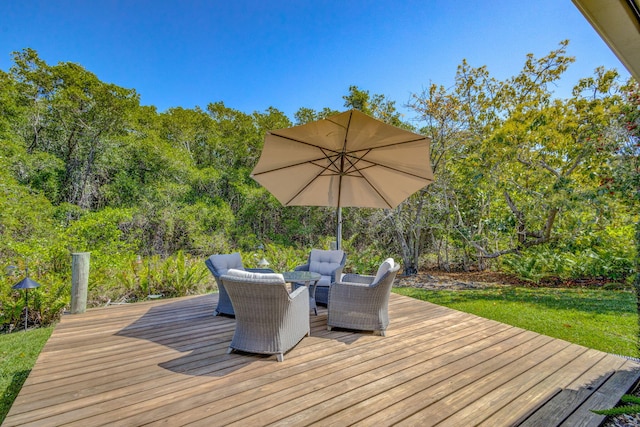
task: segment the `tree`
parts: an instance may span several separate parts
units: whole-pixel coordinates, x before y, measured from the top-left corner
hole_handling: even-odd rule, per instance
[[[50,66],[40,59],[35,51],[27,49],[14,53],[14,66],[9,70],[17,88],[17,103],[23,111],[21,120],[14,122],[15,128],[25,141],[28,153],[47,153],[60,159],[64,164],[56,203],[67,202],[86,208],[93,208],[98,197],[98,189],[103,179],[101,167],[109,163],[104,156],[113,142],[126,133],[129,114],[139,104],[139,98],[135,91],[102,82],[93,74],[76,64],[66,63]]]
[[[161,119],[161,123],[160,138],[169,142],[177,149],[186,152],[190,158],[193,165],[199,167],[215,166],[215,122],[209,114],[197,107],[194,109],[186,109],[178,107],[168,109],[165,113],[160,115]]]
[[[397,110],[395,106],[395,101],[388,100],[385,95],[379,94],[370,95],[369,91],[359,89],[357,86],[350,86],[348,95],[342,96],[345,101],[344,106],[350,109],[356,109],[381,121],[390,124],[394,126],[412,130],[412,126],[406,123],[401,120],[401,115]]]
[[[394,239],[390,239],[396,246],[395,251],[401,254],[405,274],[415,274],[417,270],[419,257],[423,243],[423,232],[424,228],[423,213],[426,201],[426,190],[423,189],[403,202],[394,209],[379,212],[380,219],[368,218],[376,224],[390,223]],[[370,95],[369,91],[359,89],[357,86],[350,86],[348,95],[344,96],[345,102],[345,107],[357,109],[379,120],[394,126],[410,130],[416,130],[409,124],[401,121],[401,115],[396,109],[394,101],[390,101],[383,95],[378,94]],[[365,235],[372,236],[371,229]],[[378,232],[378,238],[383,238]],[[360,213],[366,215],[366,211]]]
[[[295,112],[294,116],[296,120],[296,125],[301,125],[309,123],[323,119],[340,113],[339,111],[326,108],[319,112],[309,108],[304,107]]]
[[[432,148],[437,177],[434,190],[440,190],[440,200],[445,220],[457,236],[448,236],[446,240],[464,248],[464,259],[475,257],[481,269],[485,260],[511,253],[518,253],[530,247],[551,242],[560,237],[554,233],[563,215],[569,215],[577,207],[584,208],[593,195],[598,182],[593,169],[604,159],[595,144],[596,136],[606,131],[619,110],[620,98],[617,94],[617,75],[614,71],[597,70],[595,77],[578,82],[572,98],[566,100],[554,99],[551,88],[574,59],[566,55],[567,42],[562,42],[558,49],[539,59],[528,55],[521,73],[502,82],[490,77],[486,67],[472,68],[465,62],[458,68],[455,87],[450,91],[432,86],[429,91],[415,97],[412,106],[428,124],[427,130],[433,136],[434,144]]]
[[[600,139],[598,143],[598,150],[612,153],[613,157],[604,166],[605,171],[602,176],[601,187],[604,192],[617,193],[633,212],[637,212],[640,205],[640,87],[637,82],[631,80],[624,88],[625,102],[619,117],[623,132],[623,138],[616,138]],[[635,255],[634,264],[635,268],[634,289],[636,295],[639,327],[637,345],[640,350],[640,221],[636,213],[635,232]]]

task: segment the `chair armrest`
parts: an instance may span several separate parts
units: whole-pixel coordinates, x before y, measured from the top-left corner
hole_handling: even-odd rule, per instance
[[[354,274],[345,274],[339,282],[344,283],[357,283],[366,284],[368,285],[374,282],[375,276],[364,275]]]
[[[216,271],[210,259],[208,257],[205,261],[205,264],[213,276],[217,278],[218,276]]]
[[[290,299],[295,300],[293,299],[301,298],[305,298],[298,295],[302,294],[306,293],[306,297],[308,300],[309,296],[308,289],[306,286],[301,286],[296,289],[289,294]]]
[[[348,287],[357,288],[370,288],[369,284],[365,283],[351,282],[346,282],[342,281],[340,282],[335,282],[330,285],[333,287],[339,287],[344,288]]]
[[[334,305],[334,308],[338,306],[353,304],[357,305],[361,304],[365,304],[372,299],[376,299],[380,293],[378,287],[371,287],[368,283],[344,282],[334,282],[329,289],[329,299],[328,297],[329,306]]]
[[[294,271],[309,271],[309,264],[303,264],[305,265],[300,265],[294,268]]]
[[[344,267],[344,266],[341,265],[334,270],[331,275],[331,282],[341,281],[342,272]]]

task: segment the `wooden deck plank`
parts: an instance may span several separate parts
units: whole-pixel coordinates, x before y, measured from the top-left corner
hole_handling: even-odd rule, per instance
[[[489,419],[493,419],[493,414],[503,406],[517,398],[520,402],[520,396],[526,394],[533,388],[546,380],[557,372],[566,369],[572,361],[580,358],[588,350],[583,347],[571,345],[542,360],[538,359],[535,365],[513,377],[507,383],[492,377],[491,383],[487,382],[485,392],[480,398],[468,402],[468,406],[462,407],[459,401],[455,401],[455,406],[461,408],[440,424],[446,426],[469,425],[473,422],[479,422]]]
[[[149,386],[139,392],[141,399],[149,399],[151,395],[147,392],[152,389],[158,386],[158,379],[155,377],[153,382],[145,382],[137,384],[137,386]],[[116,416],[120,417],[127,413],[121,408],[117,406],[119,402],[114,400],[117,396],[110,394],[111,401],[108,403],[111,405],[115,405],[119,412]],[[189,395],[192,391],[193,384],[186,384],[183,382],[175,385],[186,389]],[[136,402],[135,397],[130,394],[125,394],[121,397],[129,402]],[[251,360],[244,356],[239,356],[233,359],[244,363]],[[123,393],[131,393],[131,388],[120,388],[116,391]],[[225,354],[226,346],[218,353],[218,356],[228,358],[230,357]],[[210,367],[216,365],[219,367],[223,365],[222,363],[212,364],[210,360],[208,360],[205,366]],[[79,406],[85,406],[89,402],[76,401],[75,404]],[[323,333],[327,333],[325,329],[322,331],[314,331],[313,336]],[[162,383],[166,391],[176,391],[178,390],[168,389],[169,385]],[[142,409],[140,405],[135,405],[135,411],[138,412]],[[178,381],[179,377],[174,377],[168,380],[172,382]],[[97,410],[99,408],[84,408],[85,411]],[[177,399],[179,394],[174,393],[171,399]],[[426,322],[436,322],[438,318],[430,320]],[[416,328],[415,323],[411,323],[411,328]],[[63,409],[68,412],[71,408],[67,407]],[[104,410],[105,406],[103,404],[99,410]],[[105,376],[105,380],[109,381],[111,378]],[[267,372],[271,372],[270,363]],[[221,319],[222,318],[215,318],[214,321]],[[229,322],[231,320],[227,319],[223,321]],[[347,336],[354,336],[351,333]],[[317,353],[313,355],[317,358]],[[229,341],[232,336],[229,335]],[[325,318],[325,326],[326,324],[326,316]],[[48,409],[44,408],[45,412]],[[302,348],[304,346],[298,346]],[[204,372],[200,372],[202,375]],[[135,367],[138,368],[137,364]],[[80,415],[79,413],[75,415]]]
[[[527,352],[539,344],[534,342],[536,335],[521,332],[513,327],[485,339],[424,361],[398,375],[384,377],[364,387],[336,396],[332,399],[324,402],[319,407],[310,408],[306,414],[298,414],[282,420],[283,425],[291,421],[303,420],[302,415],[310,419],[322,414],[321,419],[316,425],[343,425],[360,421],[374,414],[387,414],[386,408],[395,404],[394,412],[412,407],[416,404],[425,405],[425,399],[434,398],[436,385],[445,385],[444,392],[451,392],[452,388],[451,380],[462,372],[488,360],[498,364],[500,358],[509,358],[511,350]],[[419,403],[406,401],[419,394]],[[372,422],[380,423],[382,418],[374,419],[367,420],[364,424]],[[443,362],[442,358],[448,358],[447,363]]]
[[[131,424],[146,423],[156,419],[165,419],[169,422],[173,421],[171,411],[175,412],[177,407],[183,410],[176,417],[184,422],[196,420],[212,413],[217,413],[228,407],[238,408],[242,416],[247,416],[249,409],[242,407],[244,401],[251,409],[256,410],[256,399],[263,396],[271,397],[282,388],[292,379],[304,388],[308,387],[309,380],[313,380],[314,387],[318,387],[318,383],[312,378],[319,377],[324,377],[334,369],[342,370],[353,376],[357,373],[356,367],[360,364],[363,369],[369,369],[369,365],[363,363],[374,357],[379,357],[390,353],[386,346],[391,346],[401,338],[385,340],[380,337],[369,336],[372,345],[362,345],[347,351],[336,347],[341,353],[332,352],[328,357],[323,357],[315,352],[311,353],[308,360],[296,360],[293,367],[285,372],[277,371],[277,378],[271,364],[267,371],[268,375],[263,378],[254,374],[249,378],[249,382],[237,382],[225,388],[224,392],[216,391],[210,395],[204,392],[193,397],[193,390],[186,390],[183,394],[172,393],[173,405],[164,412],[154,409],[159,405],[154,401],[148,401],[131,408],[133,413],[131,418],[126,421]],[[419,326],[412,322],[407,330],[415,337],[421,337]],[[206,412],[201,410],[202,406],[207,404],[214,400],[217,404]],[[285,395],[284,402],[288,401],[292,395],[298,396],[290,390]],[[468,334],[473,334],[475,329],[472,324],[466,328]],[[142,412],[146,407],[150,407],[148,413]],[[125,412],[120,411],[117,416],[124,416]],[[442,335],[444,331],[434,333]],[[183,401],[175,402],[182,397]],[[286,362],[291,358],[287,355]],[[401,339],[410,339],[405,336]],[[192,410],[191,414],[186,412]]]
[[[445,381],[416,393],[362,421],[359,425],[392,425],[404,422],[407,418],[412,422],[434,424],[452,414],[449,408],[455,405],[455,400],[472,401],[482,395],[487,383],[492,384],[488,379],[497,378],[507,380],[520,372],[525,371],[535,364],[536,360],[557,350],[558,344],[547,337],[539,337],[534,341],[507,353],[503,358],[499,357],[487,359],[481,359],[479,365],[460,372]],[[482,390],[476,394],[476,385]]]
[[[561,425],[565,427],[597,427],[604,421],[605,416],[596,414],[591,411],[593,409],[598,410],[612,408],[619,402],[619,390],[628,390],[637,382],[638,378],[637,372],[632,369],[627,369],[623,368],[617,371],[610,377],[573,412]]]
[[[510,425],[530,414],[530,422],[561,402],[574,406],[572,422],[589,422],[588,408],[619,397],[627,390],[619,390],[640,378],[640,364],[440,306],[393,294],[390,303],[391,324],[386,337],[343,330],[326,331],[326,308],[321,308],[318,316],[310,315],[312,334],[287,353],[282,364],[265,355],[225,354],[236,324],[233,318],[212,315],[217,294],[168,300],[160,300],[90,310],[82,315],[65,316],[55,328],[3,425],[76,426],[161,424],[166,425],[338,425],[358,423],[362,425],[430,425],[440,421],[444,425]],[[622,372],[601,383],[598,391],[588,394],[582,388],[613,371]],[[583,390],[578,396],[549,398],[559,390]]]
[[[460,348],[481,347],[474,336],[483,335],[490,337],[507,329],[496,326],[492,327],[473,334],[473,343],[470,335],[466,335],[446,344],[431,348],[429,353],[419,347],[417,352],[407,352],[397,351],[383,355],[378,362],[373,364],[360,365],[356,376],[352,365],[338,371],[338,375],[323,376],[322,379],[314,379],[314,386],[310,388],[303,384],[298,385],[292,390],[283,390],[283,395],[293,390],[295,397],[295,411],[308,410],[306,414],[299,413],[292,417],[283,419],[287,415],[286,402],[266,395],[262,401],[262,408],[249,418],[246,412],[234,409],[231,416],[223,421],[229,425],[251,425],[263,420],[269,424],[280,421],[285,425],[299,425],[309,422],[308,412],[314,413],[311,419],[326,416],[316,411],[317,406],[338,395],[344,397],[340,404],[349,406],[354,404],[372,388],[376,390],[385,379],[400,385],[417,373],[437,366],[453,352],[459,351]],[[332,402],[321,407],[334,411],[338,409]],[[404,357],[393,360],[389,354],[404,355]],[[205,425],[212,420],[205,420],[195,425]],[[394,386],[387,384],[387,389]]]
[[[525,427],[545,427],[549,425],[559,425],[583,402],[593,393],[623,365],[624,360],[603,354],[589,352],[584,356],[597,361],[593,366],[587,369],[565,388],[562,384],[558,384],[560,392],[551,398],[545,405],[526,417],[522,417],[521,423],[514,419],[512,423]],[[564,379],[570,379],[571,371],[563,371]]]

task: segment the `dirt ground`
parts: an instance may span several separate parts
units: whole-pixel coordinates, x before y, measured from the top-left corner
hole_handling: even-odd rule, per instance
[[[401,287],[412,287],[428,289],[456,290],[467,289],[477,289],[492,286],[507,286],[546,287],[570,288],[583,287],[598,288],[606,285],[611,286],[610,281],[597,278],[565,280],[558,278],[551,278],[543,280],[538,283],[522,280],[513,275],[499,272],[485,271],[455,272],[448,272],[440,270],[428,270],[419,272],[417,275],[409,276],[398,275],[396,281],[395,285]],[[618,287],[624,287],[624,283],[619,283]]]

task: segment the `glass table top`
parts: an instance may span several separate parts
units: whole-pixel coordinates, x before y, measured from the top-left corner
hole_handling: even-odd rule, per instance
[[[286,272],[282,273],[283,276],[286,282],[298,282],[315,281],[320,280],[321,276],[319,273],[312,272],[306,271],[294,271],[290,272]]]

